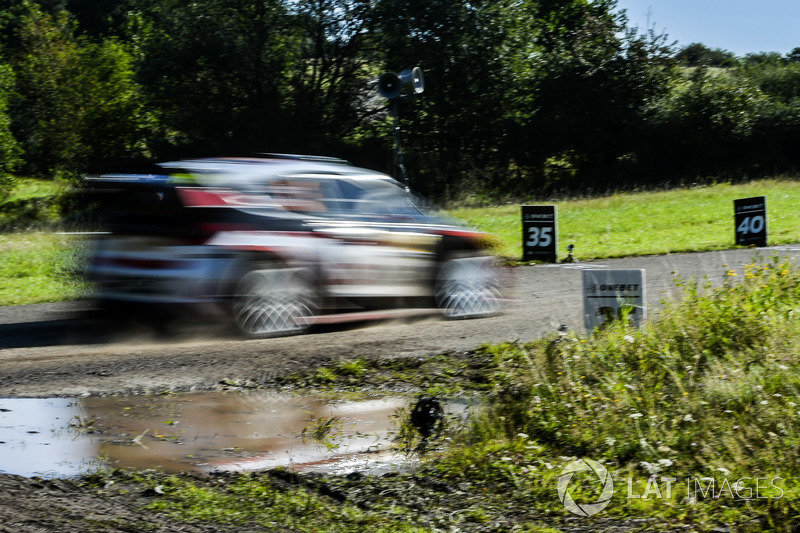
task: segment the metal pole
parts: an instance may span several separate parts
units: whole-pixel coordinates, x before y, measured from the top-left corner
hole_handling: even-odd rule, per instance
[[[394,168],[393,177],[404,185],[407,193],[410,189],[403,159],[403,155],[400,144],[399,106],[399,98],[391,98],[392,111],[394,122],[394,146],[395,150],[394,159]]]

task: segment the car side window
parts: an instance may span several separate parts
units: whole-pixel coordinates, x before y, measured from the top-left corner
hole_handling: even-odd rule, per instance
[[[271,181],[268,186],[266,192],[277,204],[287,210],[300,213],[321,216],[335,216],[341,211],[338,198],[339,194],[334,183],[330,180],[296,177],[287,177]]]

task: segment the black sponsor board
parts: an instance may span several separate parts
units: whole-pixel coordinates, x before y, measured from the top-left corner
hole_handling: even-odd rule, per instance
[[[756,246],[760,247],[767,246],[767,226],[766,197],[762,196],[734,200],[735,226],[735,230],[736,244],[747,246]]]
[[[537,260],[549,262],[557,262],[557,206],[529,205],[522,205],[522,220],[523,260]]]

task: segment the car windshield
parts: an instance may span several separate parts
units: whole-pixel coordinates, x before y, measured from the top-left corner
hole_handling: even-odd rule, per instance
[[[406,191],[397,183],[387,180],[341,180],[339,184],[341,195],[342,210],[346,213],[361,215],[389,215],[412,216],[431,215],[424,201],[419,197]]]

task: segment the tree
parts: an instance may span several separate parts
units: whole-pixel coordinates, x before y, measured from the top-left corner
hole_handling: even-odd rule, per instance
[[[753,153],[748,147],[755,128],[769,99],[753,83],[726,75],[714,74],[700,67],[692,75],[691,79],[675,86],[668,95],[652,102],[648,115],[649,119],[645,138],[651,150],[642,149],[642,159],[655,175],[660,173],[664,176],[725,176],[748,168],[748,161]]]
[[[366,81],[376,76],[375,67],[379,56],[372,40],[373,16],[369,0],[300,0],[293,7],[294,28],[299,46],[293,55],[288,72],[290,90],[287,96],[287,111],[292,117],[292,127],[287,129],[293,145],[305,151],[344,150],[344,141],[356,142],[352,133],[359,128],[372,111],[367,104],[373,91]]]
[[[83,109],[82,104],[78,45],[73,36],[74,26],[66,12],[61,12],[54,17],[44,12],[38,4],[25,0],[22,5],[23,11],[20,17],[18,35],[20,47],[13,51],[11,58],[16,75],[16,98],[12,99],[11,112],[15,131],[25,150],[28,171],[34,174],[47,175],[65,167],[74,169],[74,163],[86,154],[85,146],[81,143],[78,125],[82,120]]]
[[[137,89],[134,83],[130,57],[122,45],[113,40],[96,43],[75,35],[77,26],[67,12],[59,11],[54,15],[44,12],[38,4],[23,0],[17,22],[16,39],[17,47],[10,51],[9,57],[16,75],[15,92],[10,107],[13,128],[26,153],[26,171],[36,175],[49,176],[59,172],[75,173],[85,168],[90,160],[131,155],[142,148],[138,143],[141,136],[142,118]]]
[[[9,174],[15,170],[21,162],[20,156],[21,150],[19,145],[11,132],[11,121],[8,111],[9,94],[14,84],[13,72],[8,65],[0,65],[0,200],[4,197],[11,185],[11,182]]]
[[[718,48],[712,49],[700,43],[691,43],[680,50],[676,53],[675,58],[682,66],[691,67],[717,67],[724,68],[737,66],[738,62],[735,55],[731,52]]]
[[[398,105],[405,159],[412,185],[426,193],[446,194],[448,190],[464,192],[470,185],[481,187],[498,182],[507,176],[508,158],[497,149],[502,145],[505,96],[510,83],[505,74],[507,22],[511,19],[510,2],[451,0],[381,0],[377,6],[377,40],[385,59],[384,69],[395,73],[418,65],[424,71],[426,90],[415,103]],[[391,131],[386,123],[386,133]]]
[[[519,66],[510,84],[518,89],[512,107],[515,113],[515,134],[509,137],[508,152],[528,174],[523,186],[573,187],[579,184],[586,186],[608,186],[620,170],[620,161],[636,149],[642,124],[642,110],[647,102],[665,93],[672,76],[672,51],[665,38],[652,32],[642,35],[626,28],[624,15],[614,14],[614,1],[552,0],[528,3],[528,32],[536,37],[531,41],[536,44],[517,61]]]
[[[289,89],[287,74],[298,39],[290,27],[291,17],[281,0],[263,0],[244,3],[237,0],[137,0],[129,18],[130,36],[136,46],[138,79],[145,89],[148,107],[158,122],[153,143],[159,156],[194,153],[277,150],[287,147],[286,130],[293,123],[286,106]]]

